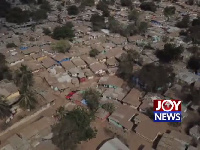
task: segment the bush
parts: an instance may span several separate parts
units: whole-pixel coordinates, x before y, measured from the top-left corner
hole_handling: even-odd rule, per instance
[[[0,17],[6,17],[6,14],[10,11],[11,7],[10,3],[9,3],[5,0],[0,0]]]
[[[82,0],[81,5],[81,7],[87,6],[91,6],[89,7],[94,6],[95,2],[94,0]]]
[[[167,17],[171,16],[175,14],[176,8],[173,6],[167,6],[169,7],[165,7],[164,10],[164,15]]]
[[[91,49],[89,53],[90,57],[94,57],[98,55],[99,53],[100,52],[96,49],[92,49],[92,51]]]
[[[53,44],[52,48],[54,48],[52,49],[58,52],[63,53],[68,52],[71,47],[70,43],[68,42],[70,41],[65,40],[61,40],[57,42],[58,43]]]
[[[71,15],[77,15],[79,12],[79,10],[77,6],[73,5],[71,6],[69,6],[67,10],[68,10],[68,14]]]
[[[93,26],[93,30],[95,31],[99,31],[101,29],[105,28],[105,18],[104,17],[97,14],[94,14],[92,15],[90,20]]]
[[[47,14],[46,10],[40,9],[36,10],[35,12],[33,12],[32,16],[33,14],[33,20],[38,21],[43,20],[47,18]]]
[[[142,2],[140,6],[140,7],[142,10],[155,12],[157,9],[157,7],[154,2]]]
[[[7,45],[6,43],[6,48],[13,48],[18,47],[14,44],[16,43],[8,43]]]
[[[176,26],[180,28],[185,28],[189,27],[190,19],[189,15],[187,15],[183,17],[181,21],[177,22]]]
[[[8,22],[20,24],[24,23],[29,21],[30,16],[30,12],[28,11],[22,11],[22,9],[15,7],[11,9],[6,16],[6,21]]]
[[[158,50],[156,51],[156,55],[159,59],[161,61],[167,63],[171,62],[170,61],[179,59],[181,54],[183,51],[183,47],[181,46],[177,47],[173,44],[168,44],[168,43],[164,45],[164,50]]]
[[[42,2],[40,6],[40,9],[44,10],[48,12],[51,11],[51,7],[50,3],[46,0],[42,0]]]
[[[54,28],[52,36],[53,38],[58,40],[67,38],[67,39],[71,40],[75,35],[73,30],[72,27],[73,25],[71,23],[67,23],[66,25],[59,27]]]
[[[106,103],[102,105],[102,108],[107,111],[107,112],[112,113],[115,111],[115,106],[111,103]]]
[[[196,71],[200,69],[200,57],[194,56],[190,57],[190,58],[187,64],[187,66],[188,68],[194,70],[192,71],[198,72]]]
[[[50,35],[51,33],[50,29],[48,28],[43,28],[43,33],[46,35]]]
[[[124,6],[128,7],[132,6],[132,1],[130,0],[120,0],[122,6]]]
[[[128,18],[128,19],[136,22],[138,20],[139,16],[139,12],[137,10],[133,10],[129,13]]]
[[[102,1],[99,1],[99,2],[96,7],[97,9],[102,11],[103,12],[103,16],[108,17],[110,14],[109,9],[107,4]]]

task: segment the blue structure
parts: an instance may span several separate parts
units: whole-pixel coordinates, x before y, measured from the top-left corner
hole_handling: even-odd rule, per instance
[[[163,25],[159,22],[155,20],[151,20],[151,24],[152,23],[155,25],[161,26]]]
[[[81,103],[87,106],[87,102],[84,98],[82,101],[81,99]]]
[[[29,48],[27,47],[20,47],[20,50],[27,50]]]

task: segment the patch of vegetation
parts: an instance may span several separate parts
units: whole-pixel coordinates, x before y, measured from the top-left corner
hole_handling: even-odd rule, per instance
[[[70,43],[68,42],[70,41],[65,40],[61,40],[56,43],[52,45],[53,50],[54,50],[60,53],[65,53],[69,51],[71,47]]]
[[[110,13],[109,11],[108,4],[104,3],[103,1],[99,1],[99,2],[96,6],[97,9],[102,11],[103,13],[104,18],[105,17],[109,17]]]
[[[102,105],[102,108],[111,114],[112,113],[115,111],[115,105],[114,107],[113,103],[106,103]]]
[[[6,43],[6,48],[16,48],[18,46],[14,44],[16,43],[8,43],[7,45]]]
[[[69,6],[67,10],[69,15],[77,15],[79,12],[79,10],[77,6],[76,5],[72,5],[70,6]]]
[[[96,49],[92,49],[92,51],[91,49],[89,53],[90,57],[94,57],[98,55],[100,52]]]
[[[168,6],[164,8],[164,15],[167,17],[169,17],[175,14],[176,8],[173,6]]]
[[[90,21],[92,24],[94,32],[95,31],[99,31],[101,29],[105,28],[105,18],[104,17],[99,15],[100,14],[93,14],[91,17]]]
[[[185,15],[187,16],[183,16],[182,20],[178,22],[177,22],[176,26],[180,28],[188,28],[189,27],[190,19],[189,15]]]
[[[150,11],[155,12],[157,9],[157,7],[154,2],[142,2],[140,6],[141,9],[145,11]]]
[[[51,35],[51,32],[49,28],[43,28],[43,33],[46,35]]]

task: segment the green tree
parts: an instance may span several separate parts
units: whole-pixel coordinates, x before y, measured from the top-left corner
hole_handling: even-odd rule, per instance
[[[140,6],[141,9],[145,11],[150,11],[155,12],[157,9],[157,7],[154,2],[142,2]]]
[[[48,28],[43,28],[43,33],[46,35],[50,35],[51,33],[50,29]]]
[[[130,21],[134,21],[137,22],[139,18],[140,14],[137,10],[133,9],[135,10],[130,11],[128,17],[128,18]]]
[[[15,48],[18,47],[14,44],[16,43],[8,43],[7,45],[6,43],[6,48]]]
[[[200,57],[196,56],[192,56],[191,58],[190,56],[189,62],[188,60],[187,66],[190,70],[191,69],[196,72],[200,69]]]
[[[190,37],[194,44],[199,44],[200,42],[200,24],[199,26],[197,25],[193,26],[191,26],[188,30],[188,36]]]
[[[104,17],[99,15],[100,14],[94,14],[92,15],[90,20],[93,26],[93,30],[95,31],[99,31],[101,29],[105,28],[105,18]]]
[[[169,17],[175,14],[176,8],[173,6],[168,6],[164,8],[164,12],[163,12],[166,17]]]
[[[73,27],[71,23],[67,23],[66,25],[59,27],[61,26],[59,26],[55,28],[54,28],[52,36],[53,38],[58,40],[62,39],[66,39],[73,40],[71,39],[75,36],[74,31],[72,28]]]
[[[56,43],[52,45],[53,50],[57,51],[58,52],[63,53],[68,52],[71,47],[70,43],[68,42],[70,41],[65,40],[61,40]]]
[[[99,53],[100,52],[96,49],[92,49],[92,51],[91,49],[89,53],[90,57],[94,57],[98,55]]]
[[[170,66],[162,65],[156,65],[152,63],[150,64],[148,64],[142,67],[142,69],[137,72],[135,76],[137,76],[139,78],[140,82],[144,84],[145,86],[145,90],[151,92],[165,91],[168,88],[169,84],[172,84],[174,80],[175,74],[174,75],[173,70]]]
[[[108,29],[113,33],[117,33],[121,30],[121,26],[120,22],[113,17],[109,17],[108,20]]]
[[[83,93],[83,98],[86,100],[87,104],[87,105],[92,112],[96,112],[99,107],[99,105],[100,93],[94,89],[90,88]]]
[[[14,79],[17,86],[21,87],[19,88],[29,89],[33,84],[34,83],[33,76],[32,72],[29,70],[27,66],[23,65],[21,65],[21,67],[17,70],[16,70]]]
[[[47,18],[47,11],[42,9],[40,9],[36,10],[35,12],[33,12],[32,16],[33,20],[38,21],[39,21],[43,20]]]
[[[90,6],[90,7],[94,6],[95,2],[94,0],[82,0],[81,3],[81,7]]]
[[[179,59],[181,54],[183,51],[183,47],[181,46],[176,47],[174,44],[170,44],[168,43],[164,45],[164,50],[158,50],[156,51],[156,55],[159,59],[161,62],[169,63],[170,61],[177,60]]]
[[[30,16],[30,12],[28,11],[21,11],[23,10],[17,7],[12,8],[7,14],[6,17],[6,21],[8,22],[20,24],[24,23],[29,21]]]
[[[79,10],[77,6],[76,5],[72,5],[70,6],[69,6],[67,10],[69,15],[77,15],[79,12]]]
[[[6,103],[6,100],[4,100],[4,97],[0,95],[0,119],[3,119],[10,116],[11,114],[10,106]]]
[[[12,80],[10,79],[12,79],[12,75],[11,72],[8,67],[6,63],[6,61],[5,54],[4,56],[1,52],[0,54],[0,81],[4,79]]]
[[[192,26],[200,26],[200,16],[199,16],[195,19],[193,19],[192,24]]]
[[[91,128],[90,125],[91,122],[93,118],[88,112],[88,111],[82,108],[77,108],[69,112],[66,112],[65,117],[62,118],[59,122],[52,126],[52,131],[53,135],[52,142],[61,150],[72,150],[76,148],[77,144],[80,144],[81,141],[86,141],[91,139],[95,137],[96,135],[96,130]]]
[[[35,97],[35,93],[29,88],[24,86],[24,88],[23,86],[20,90],[19,105],[21,108],[31,110],[35,108],[38,102],[37,101]]]
[[[42,0],[42,2],[40,6],[40,9],[47,11],[45,12],[50,12],[51,11],[51,7],[50,3],[46,0]]]
[[[10,11],[11,7],[10,3],[9,3],[5,0],[1,0],[0,3],[0,17],[5,17],[8,12]]]
[[[99,1],[99,2],[96,6],[97,9],[102,11],[103,12],[103,16],[108,17],[110,14],[109,9],[107,4],[102,1]]]
[[[120,0],[122,6],[128,7],[132,6],[132,1],[130,0]]]
[[[142,22],[139,24],[138,31],[140,34],[141,34],[146,32],[148,28],[148,23],[146,22]]]
[[[115,107],[113,103],[106,103],[102,105],[102,108],[107,111],[107,112],[112,113],[115,111]]]
[[[187,16],[183,16],[182,20],[178,22],[177,22],[176,26],[180,28],[188,28],[189,27],[190,19],[189,15],[185,15]]]
[[[120,59],[119,63],[118,72],[117,70],[118,75],[126,81],[129,81],[131,78],[133,74],[133,68],[134,64],[138,62],[140,59],[139,53],[133,50],[129,50],[128,52],[127,50],[127,54],[123,54],[120,58],[119,61]]]

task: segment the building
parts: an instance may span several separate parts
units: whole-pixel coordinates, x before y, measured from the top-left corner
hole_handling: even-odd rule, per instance
[[[140,98],[141,100],[142,95],[142,94],[143,93],[138,90],[134,88],[133,88],[122,101],[122,102],[127,104],[136,109],[138,108],[141,103]]]
[[[20,95],[19,91],[15,84],[7,80],[4,80],[0,81],[0,95],[4,97],[9,105],[13,105],[16,101],[17,102]]]
[[[116,76],[103,76],[105,77],[101,77],[98,83],[99,86],[102,86],[108,88],[113,88],[122,87],[122,86],[124,82],[121,78],[119,78]]]
[[[104,64],[97,62],[95,63],[94,63],[89,66],[92,72],[97,75],[104,75],[106,72],[107,68]]]
[[[198,125],[193,126],[189,131],[189,134],[198,140],[200,139],[200,126]]]
[[[126,131],[130,131],[131,130],[133,126],[133,122],[131,122],[131,119],[137,114],[137,110],[136,110],[133,108],[127,105],[120,105],[112,114],[112,115],[108,117],[109,122],[114,125]]]
[[[101,146],[99,150],[130,150],[126,145],[121,142],[118,138],[113,138],[115,139],[112,139],[106,142]]]

